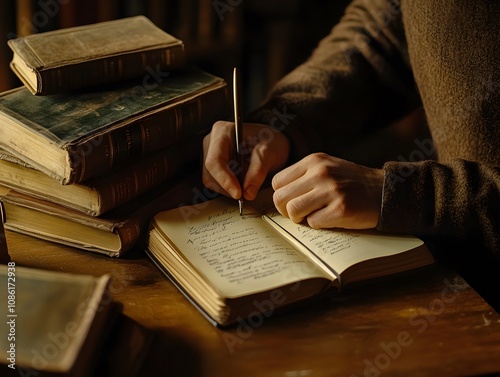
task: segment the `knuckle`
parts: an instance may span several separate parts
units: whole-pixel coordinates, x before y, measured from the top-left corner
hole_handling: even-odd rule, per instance
[[[281,182],[279,173],[278,175],[277,173],[276,175],[274,175],[271,181],[271,185],[274,190],[276,195],[276,192],[281,185],[280,182]]]
[[[314,174],[321,178],[325,178],[330,176],[330,171],[329,167],[323,164],[318,164],[314,166]]]
[[[351,216],[353,211],[352,212],[352,207],[346,202],[345,197],[341,196],[340,197],[335,207],[335,211],[338,217],[343,218],[347,218]]]
[[[205,166],[207,170],[211,172],[216,170],[220,170],[222,166],[224,163],[222,158],[219,154],[213,153],[207,153],[207,155],[205,158]]]
[[[232,123],[230,122],[224,121],[218,120],[220,121],[217,121],[213,124],[212,129],[213,131],[218,132],[226,129],[230,127]]]
[[[281,207],[281,206],[283,203],[283,198],[281,190],[275,190],[273,194],[273,201],[277,207]]]
[[[308,164],[312,173],[316,176],[321,178],[325,178],[331,176],[332,172],[331,165],[328,159],[329,156],[324,153],[316,153],[309,156]]]
[[[298,215],[299,211],[298,205],[296,200],[294,201],[289,201],[286,205],[286,209],[290,219],[296,223],[300,222],[303,219]]]
[[[215,156],[212,154],[208,154],[205,159],[205,166],[208,171],[211,171],[215,169],[219,166],[220,159]]]
[[[317,153],[310,154],[308,157],[311,163],[317,164],[322,162],[326,160],[329,156],[325,153],[321,152],[315,152]]]

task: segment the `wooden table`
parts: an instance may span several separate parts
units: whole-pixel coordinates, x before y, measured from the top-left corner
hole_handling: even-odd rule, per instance
[[[256,318],[253,326],[239,326],[226,330],[215,328],[194,308],[138,249],[122,259],[115,259],[54,244],[7,231],[7,241],[12,259],[16,264],[44,269],[96,275],[109,274],[114,278],[111,288],[114,299],[122,303],[124,314],[145,327],[155,330],[162,340],[154,344],[145,367],[151,375],[233,377],[256,376],[260,377],[387,376],[441,376],[474,375],[500,372],[500,316],[471,288],[456,273],[441,266],[346,291],[339,297],[328,297],[308,305],[260,321]]]

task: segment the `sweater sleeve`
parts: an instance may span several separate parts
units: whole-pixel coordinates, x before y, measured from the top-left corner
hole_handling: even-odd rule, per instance
[[[478,0],[471,3],[459,3],[449,0],[404,0],[402,8],[410,59],[425,111],[439,162],[390,162],[385,165],[385,181],[381,217],[377,229],[453,239],[475,245],[469,254],[475,254],[481,249],[487,250],[500,258],[500,156],[498,150],[500,138],[500,72],[499,68],[500,55],[498,47],[500,28],[498,21],[500,16],[498,1]],[[412,161],[432,148],[426,143],[421,143],[420,148],[412,151]]]
[[[377,229],[388,232],[411,233],[421,236],[437,236],[466,241],[474,239],[478,248],[489,249],[500,256],[500,168],[486,164],[459,159],[455,159],[447,163],[440,163],[433,161],[411,162],[389,162],[384,165],[385,176],[382,211]]]
[[[296,160],[310,153],[320,150],[330,154],[360,139],[360,135],[365,135],[374,130],[406,115],[420,105],[420,101],[409,64],[400,9],[398,1],[380,0],[355,0],[346,10],[344,17],[318,45],[308,60],[287,75],[275,85],[264,102],[245,120],[270,124],[290,137],[295,156],[291,160]]]

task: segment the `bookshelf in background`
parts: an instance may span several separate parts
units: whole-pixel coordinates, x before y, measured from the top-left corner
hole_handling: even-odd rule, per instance
[[[189,44],[188,59],[194,64],[228,80],[233,66],[239,64],[241,52],[242,18],[242,6],[234,7],[234,11],[226,12],[221,22],[214,9],[212,0],[108,0],[104,1],[94,0],[73,0],[59,3],[51,8],[47,8],[48,3],[34,0],[4,0],[0,6],[0,30],[4,36],[0,49],[0,92],[22,84],[10,71],[9,64],[12,58],[12,53],[7,46],[7,40],[17,36],[24,36],[36,33],[105,21],[137,15],[145,15],[162,29],[185,40]]]
[[[0,34],[2,37],[0,44],[0,92],[21,85],[20,81],[16,77],[9,67],[9,63],[12,58],[12,52],[7,45],[8,36],[16,32],[15,28],[16,24],[15,20],[12,16],[16,13],[15,0],[4,0],[0,6]]]
[[[224,12],[216,12],[214,0],[71,0],[62,3],[58,12],[43,25],[37,23],[37,31],[46,31],[54,29],[104,21],[142,14],[148,17],[159,27],[186,42],[188,59],[196,65],[229,81],[233,66],[240,66],[244,81],[245,97],[244,110],[251,110],[263,97],[272,85],[287,72],[306,58],[321,37],[327,34],[330,28],[339,20],[349,0],[320,0],[313,2],[302,0],[284,1],[246,0],[239,3],[219,0],[229,6]],[[0,27],[8,32],[16,31],[16,6],[31,4],[32,8],[25,17],[33,19],[33,14],[40,11],[40,2],[33,0],[4,0],[2,4]],[[12,58],[9,50],[0,55],[0,68],[1,78],[10,77],[10,81],[0,82],[4,90],[21,84],[8,71],[8,64]]]
[[[74,0],[61,5],[59,17],[59,27],[68,27],[139,15],[144,15],[151,19],[156,25],[169,33],[182,39],[188,47],[186,51],[188,60],[195,65],[228,80],[233,66],[239,65],[242,46],[240,42],[243,31],[242,15],[243,6],[236,6],[225,12],[222,20],[215,9],[213,0],[128,0],[122,1],[112,0],[106,1],[90,0],[85,2]]]

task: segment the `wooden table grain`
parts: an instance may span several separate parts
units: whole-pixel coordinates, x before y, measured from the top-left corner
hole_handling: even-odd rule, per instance
[[[229,329],[220,329],[212,326],[156,268],[139,248],[120,260],[47,242],[7,231],[7,241],[12,259],[18,265],[65,272],[112,276],[111,292],[114,299],[123,304],[123,313],[141,325],[154,331],[159,340],[151,347],[143,375],[226,377],[251,377],[402,376],[468,376],[500,373],[500,316],[470,287],[454,272],[440,265],[421,271],[347,290],[338,296],[325,298],[270,317],[254,316]]]

